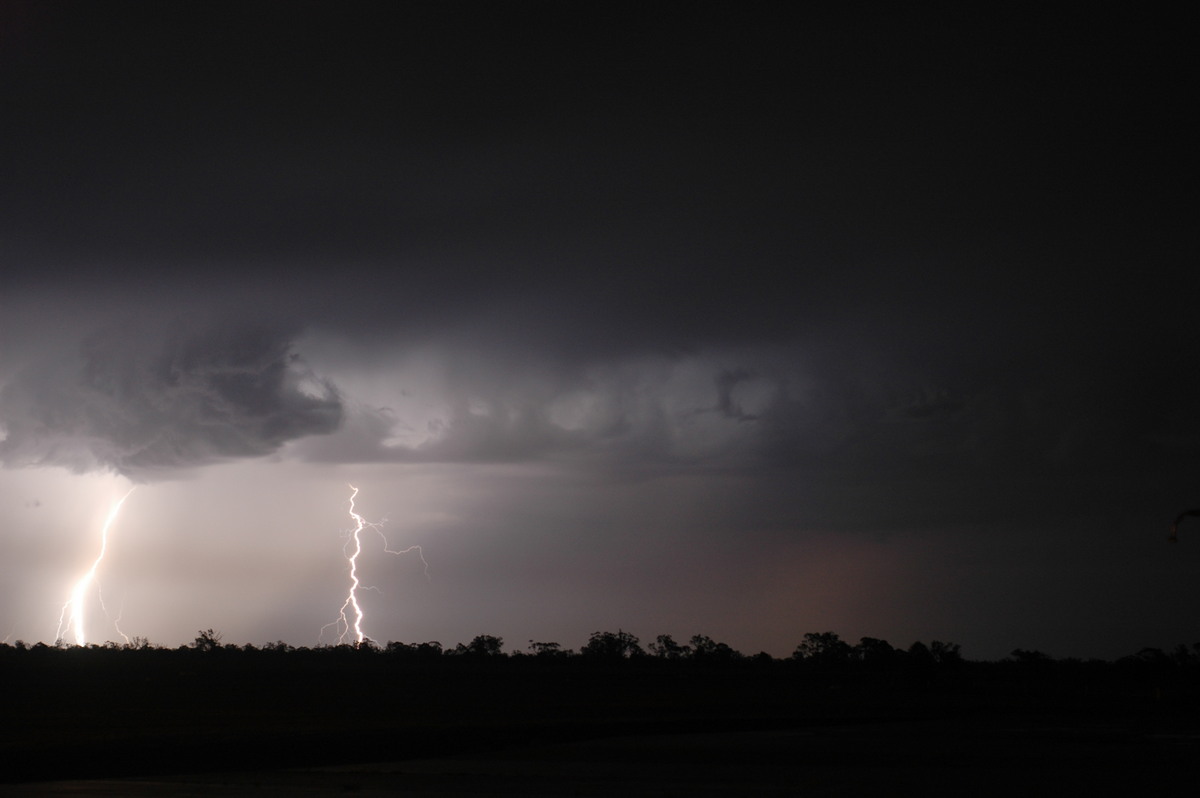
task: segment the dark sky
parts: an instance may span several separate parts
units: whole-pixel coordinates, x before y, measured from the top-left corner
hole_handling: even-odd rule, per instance
[[[236,640],[312,642],[344,592],[347,482],[361,483],[360,510],[388,520],[392,546],[422,545],[430,577],[401,558],[376,560],[373,637],[453,643],[483,633],[580,645],[593,630],[621,627],[641,636],[709,634],[749,653],[789,654],[805,632],[962,642],[967,656],[999,657],[1020,646],[1063,656],[1114,656],[1198,639],[1200,534],[1169,547],[1165,527],[1177,511],[1200,503],[1195,238],[1192,19],[1153,9],[1054,8],[981,11],[956,4],[831,12],[707,3],[584,7],[558,3],[2,3],[0,13],[0,383],[0,569],[0,634],[52,640],[59,606],[96,550],[97,518],[134,482],[100,581],[120,602],[124,630],[174,644],[211,625]]]

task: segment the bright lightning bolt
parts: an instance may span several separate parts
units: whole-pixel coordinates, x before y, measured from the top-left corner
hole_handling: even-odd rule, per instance
[[[340,631],[338,642],[343,643],[351,628],[346,615],[348,608],[352,607],[354,615],[353,629],[356,643],[362,643],[364,636],[361,627],[363,613],[356,594],[361,583],[357,574],[357,560],[362,551],[361,534],[366,525],[365,520],[355,510],[354,500],[358,492],[357,488],[351,484],[352,493],[349,501],[350,505],[349,514],[357,525],[351,534],[354,548],[353,553],[348,556],[350,579],[351,583],[346,599],[339,612],[339,619],[335,623]]]
[[[364,613],[357,596],[360,589],[375,589],[362,586],[358,573],[358,559],[362,552],[362,533],[369,528],[380,536],[384,543],[384,552],[390,554],[404,554],[416,551],[428,578],[428,565],[418,544],[402,550],[390,550],[386,537],[379,528],[381,524],[368,522],[355,510],[355,499],[359,491],[357,487],[349,485],[352,492],[349,501],[349,514],[356,526],[350,531],[344,551],[353,548],[345,555],[349,565],[350,585],[345,599],[336,620],[322,627],[322,634],[332,626],[337,632],[336,644],[348,643],[351,637],[356,644],[362,644],[366,637],[362,628]]]
[[[111,507],[102,529],[100,552],[88,570],[76,583],[67,602],[62,606],[55,640],[62,640],[67,630],[73,630],[76,645],[86,645],[86,635],[84,625],[85,604],[86,596],[91,585],[95,580],[95,574],[106,553],[109,531],[126,499],[133,493],[133,487]],[[103,598],[98,594],[102,609],[104,609]]]

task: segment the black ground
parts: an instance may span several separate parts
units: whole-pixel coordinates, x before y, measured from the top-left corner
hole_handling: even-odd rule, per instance
[[[1189,778],[1200,753],[1200,685],[1192,669],[1159,663],[960,662],[935,668],[828,668],[795,661],[751,660],[714,664],[654,660],[603,662],[569,659],[441,657],[424,662],[356,650],[285,653],[180,650],[46,649],[4,652],[0,667],[9,694],[0,741],[6,794],[326,794],[406,791],[411,794],[860,794],[870,789],[954,789],[976,795],[1081,790],[1102,794],[1141,792]]]

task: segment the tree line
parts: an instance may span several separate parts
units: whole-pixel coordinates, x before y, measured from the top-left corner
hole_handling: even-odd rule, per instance
[[[1113,665],[1128,670],[1200,670],[1200,644],[1180,645],[1170,650],[1147,648],[1114,661],[1057,659],[1041,651],[1018,649],[998,662],[970,661],[963,656],[959,644],[934,640],[927,644],[918,640],[906,648],[896,647],[880,638],[863,637],[853,645],[831,631],[805,634],[788,658],[775,658],[763,651],[750,656],[706,635],[696,634],[683,643],[668,634],[661,634],[644,646],[638,637],[626,631],[595,631],[578,650],[563,647],[560,643],[529,640],[527,647],[506,652],[503,637],[483,634],[449,648],[436,641],[409,643],[394,641],[381,644],[369,639],[356,643],[326,644],[308,647],[277,641],[261,645],[225,643],[220,633],[210,629],[200,630],[192,642],[173,648],[159,646],[140,636],[119,644],[114,642],[79,646],[60,640],[54,644],[0,643],[0,658],[29,653],[105,651],[182,652],[215,655],[316,655],[333,654],[382,657],[422,661],[504,661],[620,663],[698,663],[714,665],[788,663],[816,672],[833,673],[875,672],[893,670],[952,672],[973,666],[996,665],[1037,673]]]

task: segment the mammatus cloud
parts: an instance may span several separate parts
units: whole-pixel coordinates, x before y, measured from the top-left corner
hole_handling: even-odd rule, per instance
[[[87,338],[73,354],[47,362],[33,363],[0,388],[0,420],[6,437],[0,442],[0,461],[7,466],[58,465],[80,472],[106,468],[139,481],[165,472],[229,459],[265,456],[296,437],[333,432],[342,423],[343,411],[340,394],[330,381],[314,376],[292,350],[289,338],[277,330],[234,327],[196,332],[179,329],[163,336],[159,331],[124,326],[106,329]]]

